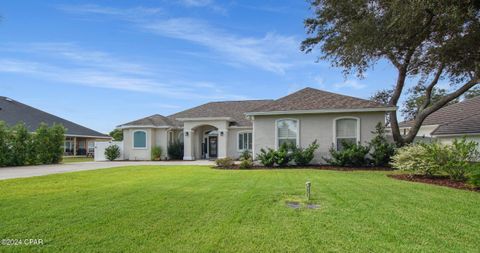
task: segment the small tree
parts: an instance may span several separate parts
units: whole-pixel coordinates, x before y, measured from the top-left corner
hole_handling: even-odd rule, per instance
[[[29,139],[29,134],[27,129],[24,123],[20,123],[15,125],[10,132],[10,144],[9,161],[9,165],[14,166],[20,166],[26,164],[28,154],[27,149],[28,151]]]
[[[123,139],[123,130],[119,129],[115,129],[109,133],[110,134],[108,135],[112,137],[114,141],[122,141]]]
[[[48,125],[42,122],[35,132],[34,139],[35,151],[36,149],[37,155],[37,161],[41,164],[49,164],[52,159],[50,155],[50,152],[51,142],[49,134]]]
[[[49,141],[50,147],[49,146],[50,152],[50,159],[51,157],[50,163],[56,164],[62,161],[64,149],[63,149],[65,138],[64,136],[65,132],[65,128],[60,124],[52,124],[54,125],[50,127],[48,131],[50,142]]]
[[[376,125],[375,130],[371,133],[376,136],[370,141],[369,145],[371,152],[371,156],[373,164],[377,166],[388,166],[390,162],[391,156],[393,156],[395,151],[395,146],[393,143],[389,143],[385,135],[385,126],[380,122]]]
[[[110,161],[112,161],[120,157],[120,150],[119,146],[114,144],[109,146],[105,149],[105,153],[104,153],[106,158]]]

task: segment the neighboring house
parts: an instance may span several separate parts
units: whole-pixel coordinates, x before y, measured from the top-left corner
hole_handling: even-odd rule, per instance
[[[428,116],[424,121],[416,137],[416,141],[436,139],[443,143],[449,144],[456,138],[468,137],[466,138],[480,143],[480,96],[444,107]],[[407,121],[399,124],[400,130],[403,135],[406,135],[410,129],[414,121]]]
[[[45,123],[50,126],[54,124],[61,124],[66,128],[64,149],[67,156],[80,156],[94,153],[94,144],[95,140],[111,140],[111,137],[93,130],[56,116],[24,104],[9,98],[0,96],[0,121],[4,121],[7,125],[12,126],[22,122],[26,124],[26,126],[30,132],[34,132],[39,127],[41,123]]]
[[[209,103],[168,116],[154,115],[117,126],[124,131],[124,158],[131,160],[149,160],[152,146],[159,146],[166,150],[170,142],[177,140],[184,143],[184,160],[209,159],[228,157],[237,158],[245,150],[251,151],[255,157],[262,148],[278,148],[282,143],[287,142],[293,143],[300,147],[306,147],[316,139],[320,146],[315,156],[316,162],[321,162],[321,158],[327,156],[332,145],[338,148],[341,140],[347,140],[364,143],[370,141],[373,136],[372,132],[378,122],[385,123],[385,113],[397,109],[371,101],[310,88],[306,88],[276,100],[257,100],[214,102]]]

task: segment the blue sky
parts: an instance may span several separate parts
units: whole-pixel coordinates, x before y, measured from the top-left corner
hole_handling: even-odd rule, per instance
[[[0,94],[30,105],[102,132],[107,132],[122,123],[157,113],[167,115],[210,101],[277,98],[307,86],[359,97],[367,98],[376,90],[392,86],[395,80],[395,72],[389,64],[381,63],[368,71],[363,79],[358,79],[354,75],[344,76],[340,69],[332,67],[329,62],[315,62],[319,53],[306,55],[299,50],[300,41],[306,36],[302,21],[311,14],[306,1],[298,0],[266,1],[227,0],[86,1],[29,1],[15,0],[0,3],[0,76]]]

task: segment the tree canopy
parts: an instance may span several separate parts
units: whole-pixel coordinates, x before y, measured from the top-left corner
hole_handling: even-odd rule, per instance
[[[393,92],[387,103],[392,106],[397,106],[402,94],[406,93],[405,83],[408,78],[417,77],[425,87],[424,98],[415,116],[414,123],[407,136],[401,136],[398,126],[397,113],[390,113],[390,118],[393,136],[398,146],[413,141],[424,119],[429,115],[460,96],[480,82],[480,20],[480,1],[466,0],[451,1],[425,0],[312,0],[311,5],[315,17],[305,19],[308,37],[302,42],[301,49],[308,53],[320,48],[320,59],[330,60],[334,66],[341,67],[346,74],[354,72],[361,77],[367,69],[381,60],[388,60],[397,70]],[[453,90],[437,100],[432,99],[438,83],[442,78],[450,84]]]

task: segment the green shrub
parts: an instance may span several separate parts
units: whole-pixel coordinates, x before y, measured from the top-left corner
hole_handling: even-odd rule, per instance
[[[37,161],[41,164],[48,164],[57,163],[61,162],[63,154],[64,135],[65,131],[64,127],[61,125],[55,124],[51,127],[44,123],[42,123],[36,131],[34,137],[35,148],[37,155]]]
[[[21,166],[26,164],[27,162],[29,138],[29,133],[24,123],[21,123],[14,126],[10,132],[10,146],[9,159],[8,166]]]
[[[468,141],[464,138],[459,140],[455,139],[451,145],[443,145],[438,142],[412,144],[398,150],[396,154],[392,158],[392,165],[396,168],[403,170],[410,171],[416,174],[431,176],[443,173],[448,175],[453,180],[465,180],[467,175],[472,170],[472,163],[478,158],[477,143],[472,141]]]
[[[120,150],[119,146],[114,144],[109,146],[105,149],[105,153],[104,153],[106,158],[110,161],[112,161],[120,157]]]
[[[270,167],[271,167],[275,164],[276,158],[276,151],[270,148],[269,148],[266,150],[262,148],[257,156],[257,158],[263,166]]]
[[[279,148],[278,150],[274,152],[274,163],[281,167],[287,166],[290,161],[291,161],[293,152],[292,153],[293,146],[286,144],[288,143],[283,143]]]
[[[232,158],[226,157],[224,158],[220,158],[215,160],[217,167],[225,168],[229,168],[234,166],[234,160]]]
[[[375,131],[371,132],[376,136],[370,141],[369,146],[371,150],[372,150],[370,154],[372,162],[375,166],[388,166],[391,160],[391,158],[395,152],[395,146],[393,143],[389,143],[386,137],[385,132],[385,128],[380,121],[376,126]]]
[[[369,165],[369,159],[366,157],[371,149],[367,146],[363,146],[360,144],[353,143],[346,141],[342,141],[342,150],[336,150],[336,148],[332,146],[329,151],[332,158],[322,158],[328,163],[332,165],[339,166],[365,166]]]
[[[472,168],[468,177],[468,183],[472,186],[476,188],[480,188],[480,164],[476,163],[477,164],[472,164],[471,168]]]
[[[248,150],[244,150],[241,154],[239,158],[239,160],[243,160],[252,159],[252,155],[250,151]]]
[[[239,168],[242,169],[248,169],[252,168],[254,164],[253,165],[253,160],[250,158],[246,159],[242,159],[239,165]]]
[[[184,155],[184,143],[176,140],[171,142],[170,142],[168,146],[167,151],[170,160],[182,160]]]
[[[444,162],[443,164],[440,164],[442,171],[448,175],[451,179],[456,180],[465,180],[467,173],[474,167],[470,164],[478,159],[479,153],[477,150],[477,143],[473,141],[467,141],[465,137],[461,139],[455,139],[452,144],[452,145],[446,145],[444,149],[445,155],[438,155],[445,160],[438,160]]]
[[[160,161],[162,157],[163,151],[163,149],[159,146],[155,146],[157,147],[153,147],[151,151],[151,159],[155,161]]]
[[[6,125],[3,121],[0,121],[0,166],[7,166],[9,162],[9,136],[10,136],[8,127]]]
[[[317,145],[317,140],[313,141],[308,147],[304,149],[302,148],[294,148],[292,156],[293,156],[293,161],[294,161],[296,165],[303,166],[307,165],[312,161],[314,157],[314,153],[319,147],[318,143]]]

